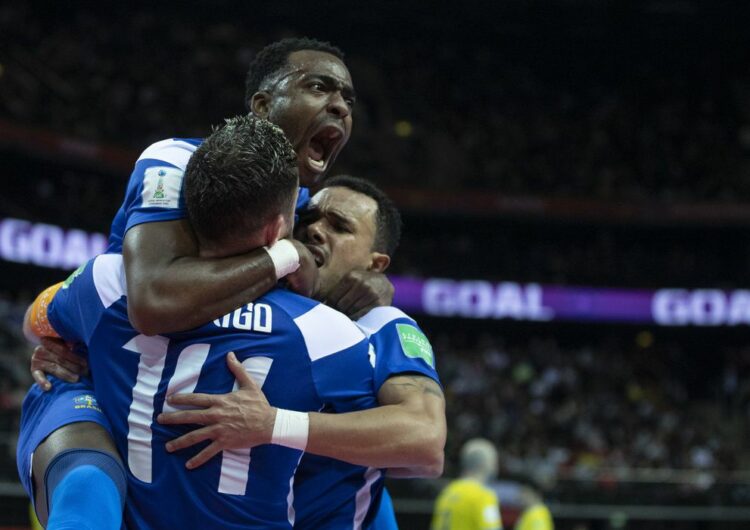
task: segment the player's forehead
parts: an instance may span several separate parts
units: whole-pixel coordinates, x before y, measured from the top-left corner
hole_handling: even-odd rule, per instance
[[[342,186],[333,186],[323,189],[314,195],[311,199],[310,203],[311,207],[323,214],[328,213],[334,213],[362,224],[374,226],[378,206],[376,201],[367,195]]]
[[[289,54],[287,61],[287,67],[292,71],[303,77],[322,76],[329,77],[341,84],[350,88],[352,87],[352,81],[351,76],[345,64],[337,57],[329,53],[315,50],[299,50]]]

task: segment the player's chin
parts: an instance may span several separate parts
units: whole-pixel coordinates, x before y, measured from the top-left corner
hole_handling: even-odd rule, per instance
[[[328,164],[326,163],[322,168],[314,166],[308,158],[306,157],[299,162],[299,173],[300,185],[308,187],[321,181],[324,177],[328,169]]]

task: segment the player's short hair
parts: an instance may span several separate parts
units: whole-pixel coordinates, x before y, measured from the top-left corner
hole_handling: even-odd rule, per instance
[[[376,226],[374,249],[378,252],[384,253],[392,257],[400,241],[402,226],[402,219],[399,211],[391,199],[378,187],[368,180],[347,175],[342,175],[329,178],[324,181],[322,188],[335,187],[344,187],[370,197],[377,203]]]
[[[266,120],[248,114],[226,120],[225,124],[215,129],[198,148],[189,160],[184,177],[185,199],[190,220],[197,235],[205,240],[218,245],[242,234],[249,234],[254,232],[279,213],[286,214],[299,184],[296,153],[280,128]]]
[[[494,472],[497,464],[497,451],[493,444],[488,440],[481,438],[474,438],[466,442],[462,447],[460,451],[460,462],[463,473],[489,473]]]
[[[253,95],[258,92],[266,79],[276,73],[287,65],[289,56],[293,52],[305,50],[318,51],[328,53],[343,61],[344,53],[337,47],[329,43],[310,38],[305,37],[301,38],[286,38],[266,46],[257,53],[250,65],[246,78],[246,85],[245,102],[249,111],[250,107],[250,102]]]

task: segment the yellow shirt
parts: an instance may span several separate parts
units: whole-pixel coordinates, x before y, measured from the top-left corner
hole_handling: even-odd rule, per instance
[[[544,504],[536,504],[531,506],[524,511],[516,524],[515,529],[518,530],[553,530],[554,528],[550,511]]]
[[[468,479],[459,479],[452,482],[442,491],[437,500],[431,526],[432,530],[502,530],[502,525],[497,497],[495,493],[476,480]]]
[[[44,530],[44,529],[39,522],[34,509],[33,504],[30,504],[29,506],[30,522],[31,530]]]

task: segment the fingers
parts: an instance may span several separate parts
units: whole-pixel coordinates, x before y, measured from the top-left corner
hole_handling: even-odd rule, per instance
[[[365,313],[377,305],[378,299],[376,294],[358,287],[355,287],[341,298],[338,304],[337,309],[353,319],[355,314],[359,312]]]
[[[35,382],[43,391],[47,391],[51,388],[51,384],[42,370],[32,370],[32,376]]]
[[[197,408],[206,408],[210,407],[218,402],[218,395],[197,393],[193,393],[189,394],[174,394],[167,397],[167,402],[173,406],[183,406]]]
[[[87,362],[85,358],[77,354],[61,339],[43,337],[41,340],[41,344],[52,356],[57,357],[75,365],[78,365],[82,367],[87,367]],[[51,361],[56,359],[47,359]]]
[[[207,425],[213,424],[217,422],[217,415],[210,409],[197,409],[195,410],[182,410],[171,412],[167,412],[161,413],[157,416],[157,420],[160,424],[169,425],[190,424]]]
[[[222,451],[219,442],[214,441],[186,463],[186,467],[189,469],[194,469],[204,464],[217,454]]]
[[[31,368],[32,374],[36,371],[41,371],[45,373],[56,377],[67,382],[74,383],[79,380],[79,375],[60,365],[46,360],[32,358]]]
[[[327,304],[334,308],[338,308],[338,303],[342,297],[348,293],[352,287],[352,282],[350,276],[344,276],[329,294],[325,302]]]
[[[255,384],[252,380],[242,364],[238,360],[233,352],[229,352],[227,355],[227,364],[229,369],[235,377],[240,388],[245,388],[251,386],[255,386]]]
[[[212,431],[212,427],[204,427],[185,434],[177,438],[166,443],[165,448],[169,453],[176,451],[192,446],[205,440],[211,439]]]
[[[35,348],[32,357],[32,363],[37,362],[47,362],[58,365],[72,373],[80,375],[87,371],[87,366],[85,362],[83,363],[77,362],[70,360],[66,357],[61,356],[45,347],[47,346],[40,345]]]

